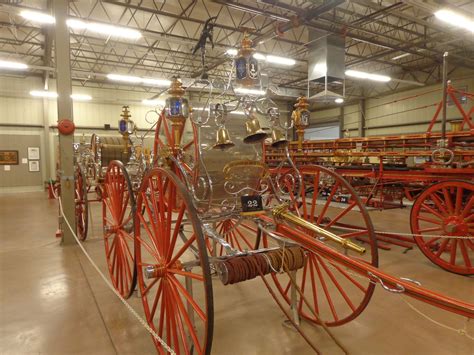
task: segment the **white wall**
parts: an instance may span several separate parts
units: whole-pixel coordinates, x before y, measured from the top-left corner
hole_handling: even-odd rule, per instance
[[[49,172],[45,171],[47,167],[43,158],[41,167],[43,180],[55,177],[55,172],[57,133],[56,129],[48,129],[49,134],[50,150],[46,152],[46,141],[42,126],[54,126],[57,122],[57,104],[55,99],[44,100],[40,98],[34,98],[29,95],[30,90],[42,90],[42,79],[34,77],[19,78],[15,77],[0,77],[0,135],[18,134],[40,136],[42,157],[48,157],[51,162]],[[128,104],[134,121],[138,127],[144,129],[149,128],[150,124],[146,122],[145,116],[153,107],[141,105],[141,100],[152,97],[153,93],[140,93],[122,90],[88,88],[73,86],[73,93],[87,94],[93,97],[92,102],[73,102],[73,108],[74,122],[76,126],[76,142],[84,132],[88,141],[92,132],[102,135],[118,135],[116,128],[123,105]],[[106,124],[111,124],[112,131],[100,130]],[[50,84],[51,91],[55,91],[55,83],[53,80]],[[149,119],[156,120],[157,115],[149,115]]]
[[[436,110],[435,104],[439,103],[442,97],[441,84],[432,86],[428,86],[381,97],[366,100],[366,136],[406,134],[415,133],[425,133],[429,124],[426,122],[431,120]],[[357,130],[360,120],[361,114],[359,104],[349,105],[344,107],[344,126],[343,130],[351,130],[347,133],[352,137],[358,136]],[[338,120],[340,116],[340,108],[333,108],[324,110],[312,112],[311,119],[311,123],[314,125],[325,122]],[[472,92],[474,91],[474,78],[471,77],[452,79],[453,86],[457,88],[462,88]],[[462,118],[456,106],[448,106],[447,113],[447,118]],[[409,125],[397,127],[374,128],[379,126],[394,125],[397,124],[410,124]],[[464,111],[468,111],[473,104],[468,100],[467,104],[463,105]],[[439,131],[441,128],[438,122],[434,127],[434,131]],[[424,95],[418,96],[419,95],[431,91],[435,91]],[[409,99],[404,99],[412,96],[417,96]],[[439,121],[441,118],[441,113],[439,117]],[[417,125],[412,123],[421,123]]]

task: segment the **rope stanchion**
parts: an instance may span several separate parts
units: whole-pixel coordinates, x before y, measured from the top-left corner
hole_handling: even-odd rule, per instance
[[[61,216],[72,234],[78,245],[88,260],[96,271],[106,284],[125,306],[129,311],[156,340],[156,341],[160,343],[163,347],[169,354],[176,355],[175,351],[153,330],[147,323],[131,306],[119,293],[113,286],[108,279],[100,270],[82,244],[76,234],[74,230],[70,224],[64,213],[62,203],[60,198],[56,194],[55,197],[59,203],[59,207]]]

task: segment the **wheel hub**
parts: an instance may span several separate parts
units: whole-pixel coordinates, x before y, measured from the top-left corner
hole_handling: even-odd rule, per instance
[[[467,235],[468,231],[468,226],[467,224],[462,217],[456,216],[450,216],[443,221],[443,229],[446,234],[454,236],[462,236]]]
[[[144,275],[147,279],[160,278],[164,277],[168,271],[168,269],[172,269],[181,270],[183,269],[181,262],[179,260],[174,263],[175,264],[169,265],[167,266],[162,264],[160,265],[149,265],[144,268]]]

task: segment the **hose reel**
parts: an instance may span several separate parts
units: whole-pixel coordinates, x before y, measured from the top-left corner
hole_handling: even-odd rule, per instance
[[[265,275],[273,272],[286,271],[293,271],[303,267],[305,260],[305,253],[301,247],[296,246],[294,247],[289,247],[247,255],[231,257],[223,261],[219,262],[216,266],[219,277],[224,285],[234,284],[240,282],[252,279],[260,275]]]

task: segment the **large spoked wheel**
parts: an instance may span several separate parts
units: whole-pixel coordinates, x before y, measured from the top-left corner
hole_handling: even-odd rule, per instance
[[[76,229],[78,238],[82,241],[86,240],[88,231],[88,203],[87,192],[88,190],[86,177],[83,171],[79,165],[75,168],[75,205],[76,225]]]
[[[465,275],[474,275],[474,184],[466,181],[447,181],[434,184],[424,191],[416,200],[411,209],[411,232],[416,235],[414,238],[419,248],[433,263],[450,272]],[[455,237],[464,237],[464,239]]]
[[[217,222],[214,227],[222,239],[224,239],[233,249],[241,251],[255,249],[256,242],[258,237],[258,229],[255,223],[250,220],[239,218],[230,218]],[[210,255],[215,256],[222,256],[228,254],[224,246],[219,243],[215,242],[210,238],[206,238],[207,247]]]
[[[211,350],[213,327],[213,298],[209,262],[204,238],[200,222],[190,197],[184,185],[176,175],[167,169],[153,168],[144,178],[137,200],[137,212],[135,220],[135,243],[138,283],[147,322],[168,345],[178,353],[209,354]],[[162,345],[153,337],[157,349],[160,354],[167,353]]]
[[[122,162],[114,160],[109,164],[103,185],[103,227],[105,250],[109,273],[113,284],[116,289],[123,297],[128,298],[134,291],[136,284],[136,270],[134,252],[134,214],[136,209],[135,200],[130,179],[128,174]]]
[[[364,247],[367,251],[363,255],[348,250],[305,229],[292,226],[286,229],[280,224],[276,230],[287,236],[294,229],[314,238],[314,243],[322,243],[327,244],[341,253],[374,266],[378,266],[378,253],[376,239],[370,218],[363,204],[350,184],[338,174],[326,168],[318,166],[308,166],[301,169],[301,193],[297,195],[290,193],[291,200],[290,211],[314,224]],[[311,251],[307,248],[305,266],[296,274],[296,281],[304,296],[318,317],[315,317],[313,312],[300,296],[297,305],[298,313],[307,320],[316,322],[318,318],[330,326],[336,326],[344,324],[356,318],[366,307],[374,291],[375,285],[364,276],[358,275],[324,256]],[[285,274],[273,274],[274,279],[279,290],[285,299],[290,303],[290,288],[291,282]],[[263,241],[265,246],[269,246],[269,239],[264,236]],[[297,179],[290,179],[298,184]]]

